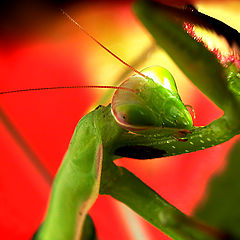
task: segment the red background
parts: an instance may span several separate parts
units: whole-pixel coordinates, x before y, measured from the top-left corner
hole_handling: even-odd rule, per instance
[[[22,32],[13,27],[15,20],[9,22],[12,28],[5,28],[10,30],[6,31],[0,47],[0,69],[1,91],[12,89],[53,86],[110,84],[108,75],[98,76],[102,68],[107,68],[110,74],[112,61],[117,65],[122,65],[104,53],[105,52],[80,33],[76,29],[69,21],[56,11],[48,10],[50,15],[43,15],[45,5],[35,14],[31,13],[29,18],[18,26],[25,26],[26,22],[33,25]],[[49,171],[53,177],[66,150],[75,126],[79,120],[99,98],[102,90],[81,89],[76,90],[51,91],[6,95],[0,97],[1,108],[9,118]],[[50,188],[41,175],[32,164],[27,155],[23,152],[5,126],[0,121],[0,192],[0,231],[2,239],[29,239],[42,221],[50,192]],[[210,176],[224,166],[224,159],[234,140],[207,150],[169,158],[141,161],[126,159],[120,160],[119,164],[127,167],[168,201],[185,213],[190,215],[204,194],[206,184]],[[76,5],[68,11],[78,16],[85,28],[103,39],[106,45],[113,44],[115,52],[125,54],[129,51],[125,45],[135,28],[141,28],[132,14],[129,3],[122,3],[115,4],[108,4]],[[133,227],[123,209],[116,201],[107,196],[100,196],[92,208],[90,212],[96,225],[97,232],[100,240],[121,239],[135,239],[132,227],[141,228],[145,235],[145,239],[169,239],[141,218],[134,217],[136,223]],[[194,107],[197,117],[195,125],[204,125],[221,116],[222,112],[217,108],[195,88],[190,84],[186,91],[179,89],[183,94],[182,98]],[[37,25],[36,17],[43,20]],[[136,53],[130,48],[131,56]],[[98,20],[103,25],[97,26]]]

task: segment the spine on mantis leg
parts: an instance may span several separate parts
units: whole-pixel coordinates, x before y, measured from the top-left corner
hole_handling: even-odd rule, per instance
[[[101,138],[95,126],[94,121],[95,114],[92,112],[81,119],[77,126],[64,159],[54,181],[49,208],[45,219],[34,239],[41,240],[50,240],[54,239],[63,240],[80,240],[83,224],[88,210],[96,199],[98,194],[101,171],[102,151],[102,147]]]

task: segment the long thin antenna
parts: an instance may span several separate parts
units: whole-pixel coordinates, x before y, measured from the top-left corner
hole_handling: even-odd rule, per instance
[[[148,77],[131,66],[120,58],[110,50],[106,47],[94,37],[89,33],[77,22],[67,13],[62,9],[59,10],[71,21],[84,33],[89,37],[95,42],[99,45],[114,57],[120,61],[122,63],[131,69],[138,74],[145,78],[149,78]]]
[[[93,86],[86,86],[78,85],[76,86],[67,86],[49,87],[35,88],[23,89],[19,89],[7,91],[4,91],[0,92],[0,95],[4,94],[8,94],[24,92],[35,91],[51,90],[66,89],[71,89],[88,88],[102,88],[115,89],[128,90],[126,91],[136,92],[132,89],[124,87],[110,86],[97,86],[91,85]]]

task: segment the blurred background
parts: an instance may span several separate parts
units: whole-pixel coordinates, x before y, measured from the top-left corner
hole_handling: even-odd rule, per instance
[[[129,70],[82,33],[58,10],[62,8],[82,25],[90,33],[120,57],[140,70],[150,65],[162,65],[174,75],[183,103],[192,105],[196,114],[195,125],[202,126],[221,116],[222,112],[201,93],[181,72],[171,59],[160,48],[156,47],[153,40],[134,15],[131,9],[132,1],[63,1],[22,1],[3,4],[0,19],[0,91],[6,90],[56,86],[87,85],[111,85],[129,74]],[[2,239],[30,239],[43,219],[50,192],[50,184],[66,151],[75,127],[81,117],[98,105],[101,98],[106,92],[101,89],[77,89],[22,93],[10,95],[1,95],[0,100],[0,167],[0,231]],[[204,197],[206,185],[213,174],[222,170],[225,165],[224,158],[236,138],[219,146],[201,151],[168,158],[141,161],[129,159],[121,159],[116,163],[129,169],[168,201],[186,214],[191,215],[195,207]],[[90,213],[96,226],[97,234],[100,240],[120,239],[139,240],[170,239],[120,203],[107,196],[99,196]],[[201,11],[223,21],[240,31],[239,11],[240,2],[230,1],[195,1],[197,8]],[[45,178],[34,163],[40,161],[45,169]],[[175,4],[181,1],[170,1]]]

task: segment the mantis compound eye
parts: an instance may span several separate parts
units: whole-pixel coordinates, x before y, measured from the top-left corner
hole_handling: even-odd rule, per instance
[[[126,129],[134,131],[146,129],[150,127],[181,128],[188,129],[192,128],[193,124],[191,116],[185,106],[182,102],[178,93],[174,78],[172,76],[165,68],[158,66],[152,66],[141,71],[146,77],[141,76],[137,74],[132,76],[122,83],[120,87],[130,88],[134,90],[134,92],[118,89],[115,93],[112,100],[112,113],[115,119],[120,126]]]
[[[140,76],[134,75],[128,79],[120,85],[134,90],[136,92],[130,92],[126,93],[126,91],[116,91],[113,97],[112,104],[112,113],[119,125],[125,128],[130,130],[146,128],[146,126],[150,126],[154,125],[155,118],[154,114],[142,97],[143,92],[146,88],[147,82],[144,78]]]

